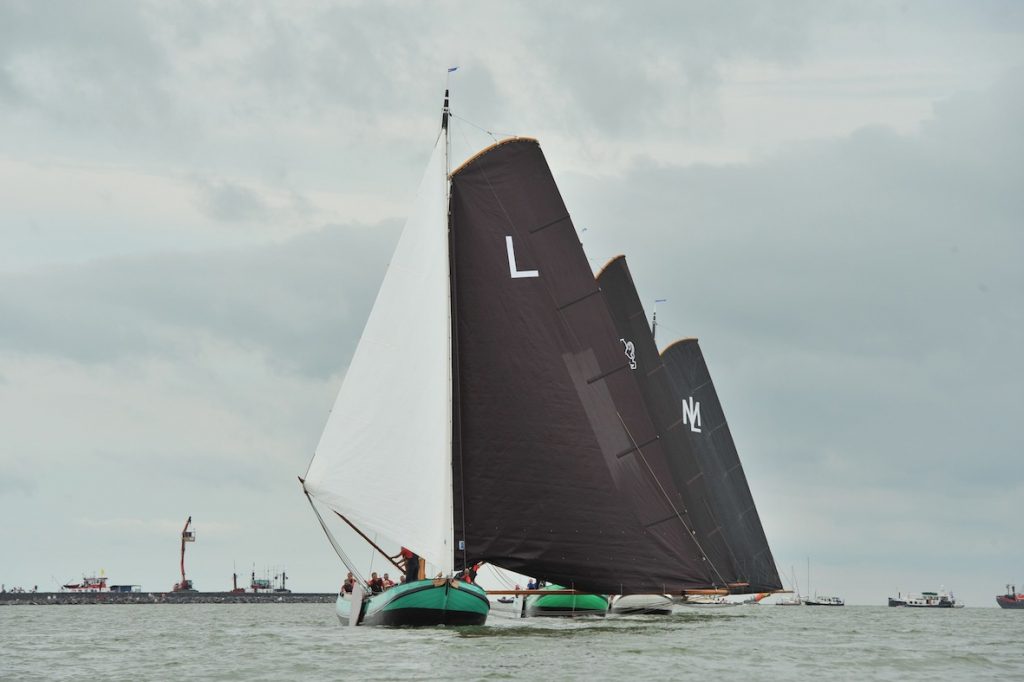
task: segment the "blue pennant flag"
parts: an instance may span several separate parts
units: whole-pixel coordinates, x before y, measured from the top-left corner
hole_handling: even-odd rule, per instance
[[[453,66],[455,67],[449,67],[448,69],[448,73],[450,73],[456,71],[459,67],[457,66]]]

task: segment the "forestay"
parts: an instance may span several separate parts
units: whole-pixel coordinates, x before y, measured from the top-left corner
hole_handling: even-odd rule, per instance
[[[306,490],[319,501],[346,517],[361,529],[410,547],[447,575],[453,568],[451,456],[451,321],[449,277],[445,135],[440,134],[416,198],[305,479]]]

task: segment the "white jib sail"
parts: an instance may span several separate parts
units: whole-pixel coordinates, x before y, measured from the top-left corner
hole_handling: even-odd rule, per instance
[[[451,326],[445,134],[438,138],[414,203],[307,474],[304,487],[317,500],[340,513],[365,532],[378,534],[410,548],[447,575],[453,571],[452,431]]]

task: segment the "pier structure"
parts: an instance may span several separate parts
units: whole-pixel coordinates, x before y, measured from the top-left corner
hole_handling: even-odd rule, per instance
[[[181,591],[175,592],[73,592],[0,592],[0,606],[27,605],[148,604],[222,604],[275,603],[335,603],[338,593],[313,593],[267,592],[254,593]]]

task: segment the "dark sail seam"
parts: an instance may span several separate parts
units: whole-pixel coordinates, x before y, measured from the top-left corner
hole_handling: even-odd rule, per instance
[[[569,219],[571,215],[567,214],[563,216],[542,225],[529,230],[529,234],[535,234],[551,226]]]
[[[678,426],[684,423],[684,420],[681,416],[679,419],[669,425],[666,429],[666,431],[672,430]]]
[[[613,369],[587,380],[587,385],[592,384],[605,378],[613,374],[628,368],[630,365],[624,364],[621,366]]]
[[[688,525],[678,510],[665,490],[660,480],[654,472],[647,460],[642,451],[638,449],[639,458],[656,484],[666,502],[674,513],[697,547],[700,552],[703,559],[706,560],[711,568],[724,585],[727,582],[701,545],[700,541],[696,537],[695,531]],[[618,411],[616,413],[623,428],[632,443],[636,443],[628,427]]]
[[[560,312],[571,306],[581,302],[601,292],[600,287],[594,290],[558,307],[557,310]]]
[[[649,445],[658,441],[660,437],[656,436],[655,437],[644,443],[642,445],[631,447],[624,451],[616,455],[616,459],[620,459],[631,453],[639,450]]]
[[[721,533],[720,538],[732,562],[733,566],[737,566],[741,564],[741,560],[737,556],[730,543],[727,533]],[[702,499],[704,507],[709,517],[715,524],[716,531],[722,529],[722,525],[706,497]]]
[[[672,514],[656,521],[651,522],[644,525],[644,529],[649,529],[659,525],[666,522],[676,520],[677,518],[676,514]]]

